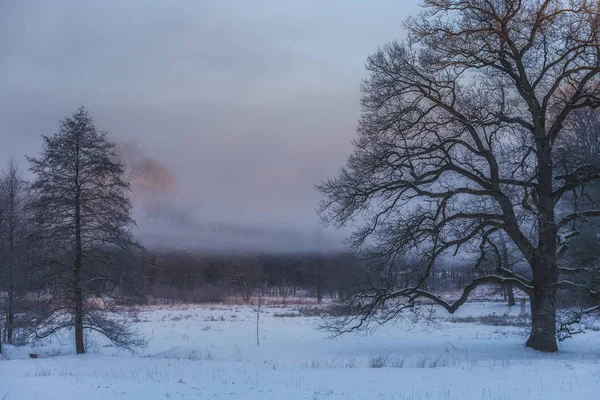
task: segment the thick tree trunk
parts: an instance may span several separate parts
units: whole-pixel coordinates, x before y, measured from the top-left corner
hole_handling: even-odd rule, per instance
[[[532,324],[531,333],[525,345],[536,350],[547,352],[554,352],[558,351],[556,339],[556,290],[550,290],[545,293],[536,293],[531,298],[531,312]]]
[[[74,297],[74,305],[75,335],[76,353],[81,354],[85,353],[83,327],[83,298],[81,284],[81,250],[79,247],[76,252],[75,274],[74,281],[75,286]],[[80,240],[78,240],[78,245],[80,245]]]
[[[78,301],[76,305],[75,314],[75,335],[76,353],[81,354],[85,353],[84,341],[83,332],[83,311],[82,302]]]
[[[557,244],[557,228],[554,209],[555,201],[553,194],[553,170],[552,147],[547,135],[542,132],[536,134],[536,141],[538,165],[537,207],[539,212],[538,221],[538,233],[539,237],[538,248],[532,263],[533,287],[533,292],[530,296],[531,302],[531,315],[532,321],[531,334],[525,345],[533,349],[546,352],[554,352],[558,351],[556,339],[556,284],[559,275],[556,262]]]

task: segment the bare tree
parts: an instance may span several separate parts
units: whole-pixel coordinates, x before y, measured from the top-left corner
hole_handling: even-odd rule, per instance
[[[27,197],[28,184],[24,179],[20,170],[15,160],[11,158],[6,169],[0,179],[0,185],[2,189],[2,202],[4,210],[5,226],[5,234],[1,235],[2,240],[1,245],[5,247],[4,267],[4,280],[7,296],[5,329],[8,343],[12,345],[15,326],[16,301],[17,293],[21,289],[24,283],[22,279],[17,282],[18,275],[23,276],[25,259],[24,254],[27,233],[25,229],[26,225],[25,204]],[[17,288],[18,282],[21,288]]]
[[[363,225],[349,238],[356,250],[364,250],[388,265],[398,255],[411,254],[419,260],[414,270],[418,276],[416,283],[404,287],[387,278],[384,270],[381,285],[368,287],[352,298],[356,314],[346,320],[340,331],[360,328],[374,319],[383,322],[405,308],[413,308],[421,298],[439,304],[452,314],[466,301],[473,290],[483,284],[510,284],[528,294],[531,300],[532,326],[527,346],[544,352],[556,352],[556,290],[570,288],[569,280],[563,277],[574,271],[558,266],[557,259],[575,232],[572,225],[600,215],[600,210],[593,207],[565,212],[569,194],[600,178],[600,165],[581,163],[559,166],[556,145],[576,111],[600,107],[599,3],[582,0],[423,0],[424,12],[406,22],[410,40],[389,44],[367,59],[370,78],[363,83],[362,113],[354,151],[337,178],[326,181],[319,187],[324,196],[321,211],[324,220],[342,225],[355,221]],[[423,289],[438,261],[457,253],[472,255],[475,268],[491,253],[499,260],[494,272],[483,271],[466,285],[459,299],[451,303]],[[529,264],[530,277],[506,269],[493,235],[502,230]],[[581,312],[592,312],[600,307],[596,304]]]
[[[35,214],[36,234],[39,245],[44,251],[41,259],[44,272],[42,281],[51,282],[51,300],[38,311],[36,333],[38,337],[48,336],[60,329],[74,327],[76,353],[84,353],[84,330],[89,329],[103,334],[119,347],[128,348],[142,343],[131,329],[126,320],[113,314],[109,316],[108,311],[116,311],[113,289],[123,282],[123,271],[129,261],[127,255],[139,246],[130,232],[134,222],[131,217],[131,206],[126,194],[130,187],[122,180],[123,166],[115,160],[114,145],[107,140],[105,133],[97,130],[92,119],[82,106],[72,117],[61,120],[59,132],[50,137],[43,136],[44,144],[39,158],[29,158],[31,170],[37,177],[31,187],[37,195],[31,207]]]
[[[509,251],[507,243],[504,234],[500,232],[499,236],[501,256],[502,260],[502,267],[508,270],[512,270],[509,255]],[[508,306],[511,307],[516,305],[513,288],[510,283],[505,285],[504,289],[508,300]]]
[[[249,302],[256,287],[260,285],[263,274],[263,269],[260,260],[255,256],[242,256],[238,255],[232,257],[224,258],[224,266],[226,269],[226,278],[230,283],[232,285],[239,290],[245,303]]]
[[[3,351],[2,347],[3,335],[3,325],[4,325],[0,319],[0,361],[3,357]],[[2,233],[3,223],[3,210],[0,206],[0,234]],[[1,248],[0,250],[1,252]]]

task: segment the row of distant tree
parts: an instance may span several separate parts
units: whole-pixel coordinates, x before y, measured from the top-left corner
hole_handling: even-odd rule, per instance
[[[296,253],[216,254],[173,249],[169,250],[147,250],[143,285],[144,301],[188,302],[193,303],[224,301],[233,296],[247,303],[253,297],[260,296],[279,297],[284,301],[291,297],[314,297],[319,303],[325,299],[343,300],[352,296],[356,291],[361,289],[361,283],[370,280],[369,274],[379,274],[375,264],[371,265],[369,261],[347,252],[321,253],[314,252]],[[451,265],[441,265],[434,273],[429,283],[430,289],[444,292],[458,290],[473,277],[473,272],[468,267],[455,264]],[[398,264],[397,271],[402,268]]]
[[[343,253],[322,254],[318,253],[209,254],[178,250],[148,250],[147,289],[143,290],[152,298],[167,299],[172,301],[193,302],[222,301],[232,296],[248,303],[252,296],[280,297],[284,300],[296,296],[313,296],[320,302],[325,297],[335,298],[349,296],[353,280],[361,272],[361,262],[351,254]]]
[[[149,249],[146,254],[144,287],[145,301],[162,301],[195,303],[224,301],[233,296],[248,303],[252,297],[261,296],[279,297],[284,301],[291,297],[314,297],[319,303],[324,299],[346,300],[364,287],[364,283],[381,278],[381,266],[377,260],[370,260],[348,252],[319,253],[315,252],[295,253],[215,254],[174,249],[158,251]],[[477,272],[468,265],[460,262],[440,262],[427,283],[425,289],[443,293],[454,292],[461,289],[476,276]],[[403,273],[406,261],[397,260],[393,269],[397,273],[394,277],[398,285],[410,285],[415,278]],[[512,294],[512,290],[506,290],[507,300]]]

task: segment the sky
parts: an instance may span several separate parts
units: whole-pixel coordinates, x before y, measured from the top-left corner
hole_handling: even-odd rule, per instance
[[[334,176],[350,153],[360,110],[360,81],[368,76],[363,66],[367,57],[388,42],[405,37],[402,22],[419,11],[417,0],[376,1],[223,1],[158,1],[62,0],[52,1],[0,0],[0,162],[3,166],[11,155],[27,169],[26,156],[36,155],[41,145],[40,136],[55,133],[59,119],[71,114],[82,105],[86,106],[99,128],[107,131],[112,140],[135,143],[147,156],[169,169],[177,181],[178,192],[165,201],[179,217],[166,224],[139,224],[143,234],[159,243],[167,236],[183,244],[205,243],[207,247],[303,249],[323,240],[334,247],[343,234],[321,227],[315,210],[320,196],[313,187],[328,176]]]

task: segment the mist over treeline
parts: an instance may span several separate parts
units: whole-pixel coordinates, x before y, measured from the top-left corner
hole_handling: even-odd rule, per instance
[[[138,281],[127,286],[137,288],[136,295],[127,297],[125,301],[147,304],[195,303],[236,301],[255,302],[257,297],[277,297],[285,301],[290,298],[307,297],[314,298],[320,303],[323,299],[343,300],[353,295],[362,288],[361,282],[374,279],[380,276],[380,264],[373,260],[368,260],[348,251],[319,252],[315,251],[293,252],[245,252],[237,251],[220,252],[166,247],[162,249],[147,249],[140,264],[141,268],[136,274],[127,274],[132,277],[140,277]],[[475,276],[475,272],[463,263],[449,261],[439,267],[429,281],[427,289],[437,291],[455,291]],[[409,284],[417,277],[408,275],[404,277],[395,277]],[[397,261],[399,269],[404,261]]]
[[[207,253],[245,253],[252,252],[279,253],[317,251],[335,252],[344,251],[341,234],[336,235],[317,224],[311,227],[302,227],[260,220],[241,222],[224,212],[215,213],[196,200],[187,199],[183,193],[185,188],[198,182],[180,182],[175,174],[168,166],[152,157],[145,152],[142,145],[133,140],[123,141],[117,139],[115,152],[116,156],[124,166],[124,176],[131,186],[130,196],[139,239],[146,247],[154,249],[164,249],[172,247],[187,248]]]

